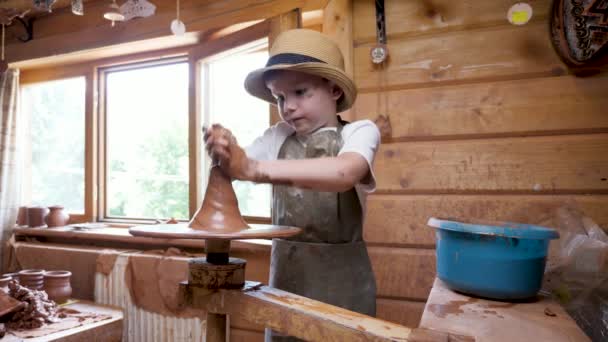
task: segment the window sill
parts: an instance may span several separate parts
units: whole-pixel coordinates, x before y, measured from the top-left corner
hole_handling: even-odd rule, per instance
[[[168,247],[173,247],[200,250],[204,248],[205,244],[204,240],[186,239],[162,239],[156,238],[138,237],[130,235],[127,228],[108,227],[86,230],[77,230],[70,226],[63,227],[43,228],[27,228],[15,227],[13,230],[16,240],[25,240],[28,238],[35,238],[41,240],[73,244],[97,245],[101,246],[116,247],[116,246],[141,249],[150,249]],[[253,239],[249,240],[233,240],[231,243],[231,250],[236,251],[257,252],[270,252],[272,242],[270,240],[258,239]]]

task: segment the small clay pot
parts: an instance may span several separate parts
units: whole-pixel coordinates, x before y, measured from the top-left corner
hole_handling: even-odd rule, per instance
[[[11,279],[12,281],[12,278],[10,277],[1,277],[0,280],[0,291],[3,291],[8,294],[9,292],[8,284]]]
[[[18,272],[19,280],[21,285],[33,290],[42,290],[44,281],[44,270],[38,269],[29,269]]]
[[[65,303],[70,297],[72,293],[72,288],[70,282],[70,280],[72,273],[68,271],[48,271],[44,273],[44,288],[49,298],[59,304]]]
[[[19,281],[19,277],[17,272],[13,273],[8,273],[2,274],[2,278],[6,277],[10,277],[11,279],[12,280]]]
[[[45,221],[48,227],[58,227],[65,226],[68,222],[70,216],[64,211],[64,207],[59,205],[49,207],[50,212],[45,216]]]
[[[28,208],[25,206],[23,206],[18,209],[18,214],[16,224],[19,226],[27,226],[28,224]]]
[[[45,217],[48,213],[49,209],[45,207],[28,207],[28,225],[31,227],[40,227],[45,225]]]

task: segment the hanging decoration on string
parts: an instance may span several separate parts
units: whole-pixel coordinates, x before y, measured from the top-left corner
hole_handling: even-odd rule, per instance
[[[179,36],[183,35],[186,31],[185,25],[180,19],[180,0],[176,0],[176,4],[177,8],[176,13],[176,17],[177,18],[172,21],[170,26],[171,32],[175,35]]]
[[[56,0],[34,0],[33,4],[36,9],[42,11],[52,12],[52,7]]]
[[[116,21],[124,21],[125,19],[124,15],[119,11],[119,8],[117,4],[116,5],[116,0],[113,0],[111,4],[108,6],[108,10],[104,13],[103,17],[106,19],[111,21],[111,26],[114,27]]]
[[[389,109],[389,93],[387,87],[387,70],[388,52],[386,32],[386,24],[384,0],[375,0],[376,12],[376,28],[377,42],[372,48],[370,52],[371,59],[374,64],[378,77],[378,89],[376,93],[377,104],[376,108],[378,115],[374,121],[381,134],[381,138],[383,142],[389,141],[392,135],[392,130],[390,122]]]
[[[124,21],[130,20],[137,17],[148,17],[154,15],[156,10],[156,5],[146,0],[129,0],[120,6],[120,11],[125,17]]]
[[[83,0],[71,0],[71,10],[73,14],[81,16],[84,15],[84,11]]]
[[[371,49],[370,53],[373,64],[381,64],[386,60],[388,56],[388,52],[386,34],[385,15],[384,0],[375,0],[376,14],[376,23],[377,43]]]

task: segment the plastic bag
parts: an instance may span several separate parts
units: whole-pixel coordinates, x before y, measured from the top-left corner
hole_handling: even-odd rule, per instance
[[[542,291],[551,294],[565,309],[593,341],[608,341],[608,235],[588,217],[584,217],[579,211],[569,206],[557,209],[551,223],[555,227],[559,229],[561,236],[551,248],[544,277]]]

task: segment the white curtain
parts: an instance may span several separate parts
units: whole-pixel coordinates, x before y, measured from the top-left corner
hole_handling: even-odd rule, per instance
[[[19,128],[17,111],[19,92],[19,69],[9,69],[0,74],[0,235],[1,239],[0,248],[0,255],[4,265],[8,257],[5,250],[6,242],[10,237],[16,221],[17,213],[20,202],[20,173],[21,168],[20,157],[21,152],[20,149],[18,129]]]

